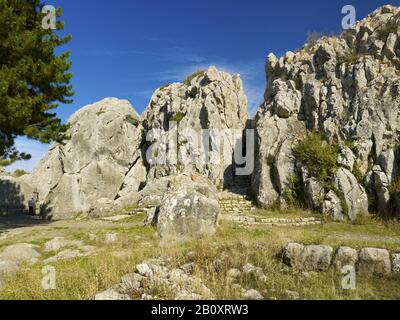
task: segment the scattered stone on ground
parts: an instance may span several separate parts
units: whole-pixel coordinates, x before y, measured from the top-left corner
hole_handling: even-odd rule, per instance
[[[360,250],[359,255],[359,259],[357,265],[357,269],[359,272],[381,274],[386,274],[391,272],[391,264],[390,255],[388,251],[384,249],[372,248],[365,248]]]
[[[260,292],[254,289],[250,289],[250,290],[245,291],[242,295],[243,298],[247,300],[263,300],[264,298]]]
[[[166,262],[160,259],[153,259],[137,265],[136,269],[136,273],[127,274],[122,278],[120,283],[105,291],[97,295],[95,299],[115,297],[119,299],[127,295],[132,298],[135,297],[147,297],[149,293],[158,290],[166,290],[172,294],[175,300],[196,300],[209,299],[213,298],[213,294],[202,282],[200,278],[189,274],[180,268],[171,269],[166,266]]]
[[[334,255],[333,261],[332,256],[333,248],[327,246],[315,245],[307,246],[296,243],[288,243],[283,251],[283,261],[288,265],[299,270],[314,271],[326,271],[332,265],[336,270],[341,271],[343,267],[348,266],[356,267],[357,271],[362,273],[381,274],[386,274],[392,272],[398,272],[400,264],[399,254],[393,254],[391,259],[389,251],[385,249],[373,248],[365,248],[358,251],[349,247],[339,247]]]
[[[105,236],[105,242],[106,244],[110,244],[115,243],[118,239],[118,234],[116,233],[107,233]]]
[[[44,251],[47,252],[55,252],[66,247],[79,247],[84,246],[84,245],[83,241],[79,240],[68,240],[63,237],[57,237],[45,243],[44,247]]]
[[[292,267],[300,270],[313,271],[325,271],[330,267],[332,259],[333,248],[328,246],[318,246],[314,245],[310,246],[305,246],[300,244],[294,243],[289,243],[284,250],[284,260],[288,265]]]
[[[132,217],[132,215],[114,215],[116,216],[104,217],[101,219],[105,221],[117,222],[122,221],[128,219]]]
[[[234,282],[238,281],[241,275],[242,274],[240,270],[234,268],[229,270],[228,269],[227,276],[229,282]]]
[[[25,243],[20,243],[8,246],[0,253],[0,289],[4,287],[7,279],[14,277],[17,272],[20,268],[22,263],[34,264],[41,255],[37,250],[37,246],[31,244]]]
[[[67,249],[60,252],[56,255],[45,260],[44,261],[45,264],[49,263],[53,263],[58,261],[61,260],[67,260],[85,257],[91,256],[94,254],[92,250],[88,251],[83,251],[75,249]]]
[[[291,300],[299,300],[300,298],[300,294],[298,292],[289,290],[286,290],[285,293],[287,297]]]
[[[131,300],[131,297],[130,299],[129,295],[119,293],[119,292],[113,289],[109,289],[105,291],[100,293],[99,293],[95,296],[95,300],[105,301],[109,300],[113,301],[122,300]]]
[[[25,262],[35,258],[39,258],[41,255],[37,250],[37,246],[35,246],[31,244],[24,243],[21,243],[17,244],[11,245],[5,248],[0,255],[0,261],[10,261],[14,262],[19,263]]]
[[[341,271],[343,267],[348,266],[356,267],[355,266],[358,260],[358,254],[357,250],[347,247],[340,247],[336,252],[333,263],[336,269],[336,270]]]

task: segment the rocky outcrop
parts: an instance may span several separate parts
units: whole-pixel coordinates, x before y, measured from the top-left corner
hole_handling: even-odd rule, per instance
[[[283,262],[289,266],[298,270],[315,271],[327,271],[332,265],[337,272],[342,272],[343,268],[352,267],[359,273],[377,274],[378,275],[387,274],[392,271],[396,273],[399,269],[398,253],[394,253],[391,258],[389,251],[385,249],[373,248],[364,248],[358,251],[349,247],[339,247],[333,255],[333,248],[329,246],[317,245],[311,245],[307,246],[299,243],[288,243],[283,250]]]
[[[214,299],[213,293],[202,283],[201,279],[192,274],[192,272],[187,270],[186,265],[179,268],[171,268],[163,259],[153,259],[142,263],[136,266],[136,272],[124,275],[120,283],[107,290],[96,295],[95,300],[131,300],[135,299],[146,300],[152,300],[159,299],[158,297],[149,295],[149,293],[154,294],[154,292],[162,292],[162,290],[170,290],[174,300],[197,300]]]
[[[232,76],[211,67],[187,78],[185,82],[168,85],[157,90],[142,117],[137,114],[129,102],[112,98],[106,99],[81,109],[70,118],[70,139],[63,144],[55,144],[41,161],[33,173],[17,179],[9,176],[1,178],[0,192],[2,205],[20,207],[27,204],[28,200],[33,197],[41,204],[43,213],[56,219],[69,218],[78,213],[90,213],[95,216],[103,216],[119,210],[125,206],[139,203],[149,193],[148,198],[165,195],[154,189],[166,190],[169,178],[183,174],[200,174],[209,179],[214,185],[221,187],[232,183],[234,172],[234,152],[242,138],[248,117],[247,110],[247,100],[244,94],[242,82],[239,76]],[[138,193],[148,186],[143,194]],[[218,212],[213,203],[213,211]],[[206,205],[201,200],[201,206]]]
[[[367,273],[371,273],[382,274],[390,273],[392,269],[391,266],[391,262],[390,255],[388,251],[384,249],[370,248],[365,248],[360,251],[359,256],[359,260],[357,266],[357,270],[361,272]]]
[[[332,260],[332,255],[333,251],[332,247],[326,246],[318,246],[314,245],[310,246],[305,246],[300,244],[294,243],[289,243],[284,250],[284,261],[289,265],[294,268],[301,270],[316,271],[326,271],[330,267]]]
[[[138,192],[140,185],[146,180],[146,173],[140,148],[142,143],[143,129],[140,123],[140,118],[128,101],[109,98],[83,108],[76,112],[69,120],[70,129],[69,131],[70,139],[63,144],[55,144],[41,161],[33,173],[12,181],[16,187],[24,204],[32,197],[36,198],[38,202],[44,204],[42,210],[54,218],[68,218],[80,212],[89,212],[103,203],[103,198],[112,201],[120,195],[128,192]]]
[[[201,237],[214,234],[216,230],[216,225],[220,208],[217,196],[217,190],[208,179],[200,175],[195,175],[187,176],[182,174],[178,176],[166,177],[149,184],[141,193],[142,199],[140,202],[142,205],[153,206],[155,210],[150,210],[147,219],[147,223],[156,226],[160,237],[162,246],[168,246],[177,244]],[[160,181],[165,183],[160,185]]]
[[[0,290],[6,285],[7,280],[15,276],[23,263],[35,263],[41,255],[37,249],[37,247],[31,244],[25,243],[21,243],[17,244],[11,245],[3,249],[3,250],[0,254]]]
[[[400,88],[400,9],[392,6],[386,6],[377,10],[338,37],[324,37],[295,52],[289,52],[279,60],[274,54],[269,54],[266,69],[268,80],[268,86],[265,95],[265,101],[256,117],[257,144],[255,173],[253,175],[253,190],[260,205],[266,207],[276,203],[285,204],[284,193],[286,188],[290,187],[290,175],[303,175],[298,169],[298,162],[292,150],[298,141],[311,132],[317,132],[322,138],[330,143],[337,142],[341,149],[337,163],[339,168],[332,180],[334,185],[330,188],[325,187],[321,197],[319,188],[306,188],[308,195],[315,201],[305,201],[310,208],[326,213],[337,219],[349,218],[354,219],[369,209],[385,213],[394,212],[393,208],[398,202],[398,166],[400,159],[397,149],[399,139],[400,125],[398,108],[400,104],[399,92]]]
[[[152,159],[148,160],[150,168],[148,179],[155,179],[165,176],[176,174],[197,172],[207,177],[217,186],[224,186],[231,184],[233,180],[232,159],[238,140],[241,142],[242,134],[248,120],[247,105],[247,99],[244,93],[242,82],[239,76],[232,76],[226,73],[218,71],[215,67],[211,67],[207,70],[198,72],[187,78],[184,83],[174,83],[159,89],[154,94],[148,107],[143,116],[143,124],[153,149],[148,151]],[[168,132],[169,136],[164,135]],[[207,134],[206,130],[210,130]]]

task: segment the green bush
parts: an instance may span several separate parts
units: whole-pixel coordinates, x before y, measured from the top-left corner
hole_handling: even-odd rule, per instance
[[[170,121],[175,122],[179,124],[183,119],[185,116],[185,114],[180,112],[177,113],[173,115],[170,115],[169,120]]]
[[[191,85],[191,81],[195,78],[199,76],[204,76],[206,72],[205,70],[199,70],[190,75],[184,80],[184,84],[189,85],[187,86]]]
[[[354,165],[353,174],[359,183],[363,186],[365,185],[365,179],[363,173],[361,171],[360,167],[357,163]]]
[[[288,178],[288,184],[284,191],[283,192],[283,196],[285,200],[288,205],[294,207],[298,207],[302,205],[304,200],[303,183],[301,177],[297,174],[291,174]]]
[[[14,171],[14,176],[16,177],[20,177],[25,175],[29,173],[23,170],[18,169]]]
[[[318,133],[313,133],[308,135],[293,148],[294,155],[298,161],[305,165],[310,174],[313,175],[322,186],[331,190],[331,183],[333,174],[337,171],[338,167],[339,145],[335,143],[328,144]]]

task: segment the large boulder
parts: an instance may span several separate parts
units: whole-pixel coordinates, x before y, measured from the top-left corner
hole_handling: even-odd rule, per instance
[[[324,189],[325,195],[320,196],[317,186],[309,179],[303,182],[308,199],[304,199],[311,209],[326,213],[338,220],[345,218],[355,219],[359,215],[368,211],[368,202],[373,205],[375,201],[368,201],[367,192],[370,200],[377,199],[377,211],[384,213],[398,213],[399,193],[389,191],[391,186],[398,182],[400,157],[398,146],[400,127],[400,115],[398,111],[400,103],[400,77],[398,70],[400,64],[399,35],[400,9],[393,6],[385,6],[377,10],[338,37],[324,37],[280,58],[270,53],[266,68],[268,84],[265,94],[265,99],[255,119],[256,139],[256,160],[252,186],[259,205],[266,207],[285,202],[285,190],[290,184],[290,176],[302,174],[296,170],[298,162],[288,145],[293,147],[297,141],[311,132],[315,132],[330,143],[337,142],[341,148],[337,161],[339,169],[332,179],[334,186]],[[367,177],[370,183],[366,191],[364,187]]]
[[[141,149],[143,132],[139,116],[128,101],[113,98],[109,98],[85,107],[76,112],[69,120],[70,129],[69,134],[71,138],[63,144],[57,144],[53,146],[41,161],[33,173],[13,181],[19,190],[24,203],[33,196],[37,198],[38,202],[44,204],[43,209],[45,214],[54,218],[69,218],[78,213],[91,211],[102,205],[101,199],[107,199],[111,201],[130,192],[137,192],[146,178],[146,169],[143,162]],[[1,182],[9,185],[12,182]]]
[[[386,274],[391,272],[391,262],[390,255],[388,251],[384,249],[370,248],[365,248],[359,251],[359,259],[357,265],[357,270],[360,272],[365,273]]]
[[[320,245],[315,245],[305,246],[300,244],[294,243],[289,243],[284,250],[284,262],[290,266],[294,268],[299,270],[314,271],[326,271],[331,266],[333,249],[332,247]]]
[[[359,215],[368,213],[368,198],[367,194],[365,190],[358,182],[354,175],[348,170],[344,168],[339,168],[334,177],[333,184],[338,193],[346,204],[347,214],[349,218],[353,220]]]
[[[151,217],[153,219],[152,224],[157,226],[157,230],[160,237],[162,246],[168,246],[177,244],[192,240],[202,236],[208,236],[215,233],[218,216],[220,209],[215,187],[210,183],[208,179],[198,175],[187,176],[181,175],[169,180],[165,191],[159,194],[153,194],[153,199],[159,201],[157,207],[157,213]]]
[[[333,263],[337,271],[341,271],[343,267],[350,266],[355,267],[358,260],[358,254],[357,250],[354,249],[349,247],[341,247],[337,249],[334,259]]]

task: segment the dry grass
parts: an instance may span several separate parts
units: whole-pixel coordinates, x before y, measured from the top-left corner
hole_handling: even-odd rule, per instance
[[[57,271],[57,290],[46,291],[41,288],[43,262],[20,272],[0,294],[0,299],[92,299],[97,293],[118,283],[122,275],[135,271],[135,265],[149,258],[163,257],[169,259],[171,266],[177,267],[189,262],[195,262],[195,273],[215,295],[217,299],[240,299],[241,293],[228,282],[226,275],[229,269],[234,268],[241,269],[245,263],[249,263],[262,268],[266,276],[266,281],[262,282],[253,276],[242,275],[238,281],[241,286],[247,289],[257,289],[268,299],[289,299],[287,290],[297,291],[302,299],[400,299],[400,275],[376,277],[359,275],[357,279],[357,289],[353,291],[345,291],[341,289],[341,275],[332,270],[319,273],[306,273],[295,271],[281,263],[280,254],[282,248],[290,241],[318,244],[327,244],[335,246],[346,245],[356,248],[374,246],[400,251],[400,229],[397,223],[380,222],[373,219],[351,223],[327,223],[322,226],[313,226],[301,228],[285,227],[245,227],[221,220],[218,232],[214,237],[202,239],[177,247],[165,249],[158,246],[158,239],[153,229],[140,226],[143,217],[134,218],[133,224],[116,223],[112,228],[97,230],[97,234],[103,240],[102,235],[108,232],[116,232],[120,235],[116,243],[108,245],[101,241],[90,241],[87,232],[70,232],[71,237],[80,239],[99,248],[97,256],[54,263]],[[169,288],[159,288],[154,292],[149,293],[165,299],[172,298]],[[44,254],[43,259],[49,256]]]

